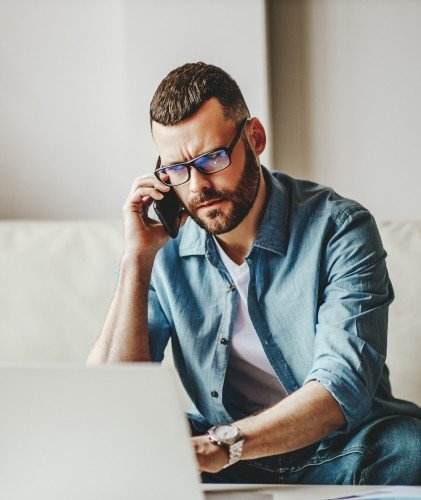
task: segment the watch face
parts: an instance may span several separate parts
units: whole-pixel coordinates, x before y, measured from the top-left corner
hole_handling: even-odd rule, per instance
[[[214,433],[218,440],[225,442],[231,440],[231,439],[236,437],[238,433],[237,429],[233,426],[229,425],[219,425],[214,428]]]

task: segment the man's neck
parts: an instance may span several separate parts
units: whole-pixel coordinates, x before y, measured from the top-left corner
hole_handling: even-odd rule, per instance
[[[239,265],[243,263],[251,248],[257,236],[258,232],[265,208],[267,199],[268,191],[263,174],[263,170],[261,168],[259,190],[255,201],[250,211],[243,221],[232,231],[216,236],[218,242],[224,251],[235,263]]]

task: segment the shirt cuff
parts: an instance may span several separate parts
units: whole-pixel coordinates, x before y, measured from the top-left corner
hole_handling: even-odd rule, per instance
[[[304,381],[303,385],[314,380],[323,385],[331,394],[338,403],[346,419],[346,428],[341,431],[347,433],[358,426],[371,409],[372,405],[372,399],[366,387],[358,383],[358,388],[350,385],[347,381],[326,369],[319,368],[310,372]]]

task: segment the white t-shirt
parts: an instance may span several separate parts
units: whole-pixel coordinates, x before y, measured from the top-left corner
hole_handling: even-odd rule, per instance
[[[287,395],[282,385],[276,375],[265,353],[260,340],[252,323],[248,312],[247,299],[250,276],[247,261],[240,265],[231,260],[214,238],[219,253],[226,268],[230,274],[239,294],[237,314],[232,334],[230,354],[226,374],[224,390],[224,403],[229,413],[235,418],[248,415],[264,408],[272,406]]]

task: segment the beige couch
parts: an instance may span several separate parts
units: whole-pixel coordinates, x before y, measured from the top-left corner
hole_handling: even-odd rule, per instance
[[[117,221],[11,221],[0,221],[0,362],[60,361],[69,362],[84,362],[102,326],[115,287],[115,274],[122,248],[122,223]],[[421,366],[419,359],[421,348],[421,222],[386,222],[379,225],[385,247],[388,253],[388,267],[395,290],[396,298],[390,309],[388,363],[391,373],[392,388],[395,395],[421,404]]]

